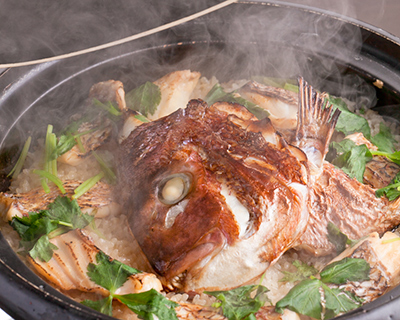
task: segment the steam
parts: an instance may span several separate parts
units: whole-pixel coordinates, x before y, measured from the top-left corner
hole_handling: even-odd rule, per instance
[[[206,77],[216,76],[219,80],[248,79],[254,76],[264,76],[295,79],[300,75],[318,89],[349,98],[370,107],[377,101],[373,91],[361,78],[351,74],[347,75],[345,65],[358,55],[361,47],[361,35],[357,27],[325,14],[315,14],[303,9],[294,9],[281,4],[254,3],[250,4],[235,4],[193,21],[131,43],[53,64],[48,64],[14,71],[24,73],[25,83],[21,83],[21,90],[2,97],[3,112],[8,116],[0,117],[0,135],[8,132],[10,111],[25,114],[15,127],[14,134],[20,145],[30,135],[44,132],[48,123],[52,123],[56,130],[62,128],[73,113],[83,107],[90,88],[94,83],[111,79],[122,80],[127,91],[147,81],[154,81],[169,72],[179,69],[189,69],[199,71]],[[0,62],[20,61],[46,57],[82,49],[132,35],[205,9],[217,2],[209,0],[187,2],[153,1],[138,0],[133,6],[131,2],[122,2],[117,5],[113,2],[75,1],[64,6],[59,3],[38,4],[27,1],[16,12],[14,3],[5,3],[2,12],[14,12],[11,16],[20,23],[14,24],[5,15],[2,41],[9,50],[0,52]],[[340,12],[347,14],[349,8],[340,2],[329,2]],[[6,74],[2,80],[16,81],[11,74]]]

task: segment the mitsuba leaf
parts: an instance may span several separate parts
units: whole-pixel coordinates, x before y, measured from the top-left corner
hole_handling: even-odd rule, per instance
[[[356,179],[362,183],[366,164],[368,162],[372,159],[372,155],[369,149],[365,145],[361,145],[357,146],[352,140],[345,139],[340,143],[334,142],[331,144],[332,148],[336,149],[340,155],[332,161],[333,164],[340,168],[351,177]]]
[[[334,108],[338,108],[341,112],[336,125],[335,130],[342,132],[346,135],[357,132],[362,132],[364,136],[368,139],[371,137],[370,127],[369,126],[368,121],[364,118],[348,110],[346,103],[342,99],[329,96],[328,101],[332,104]]]
[[[297,271],[295,272],[281,271],[283,272],[285,276],[279,281],[282,282],[294,282],[304,280],[308,278],[313,275],[317,274],[318,270],[312,266],[310,266],[306,263],[302,262],[298,260],[294,260],[293,264],[297,269]]]
[[[247,285],[227,291],[222,291],[204,292],[207,294],[215,297],[221,301],[220,305],[223,311],[224,316],[231,320],[239,320],[244,319],[252,314],[256,313],[265,303],[269,300],[267,296],[268,289],[261,285]],[[252,297],[252,292],[256,291],[255,297]]]
[[[205,97],[205,101],[210,105],[216,102],[220,101],[233,103],[237,103],[243,106],[250,112],[256,116],[260,120],[265,118],[269,116],[268,111],[253,103],[243,98],[237,93],[226,93],[223,89],[221,85],[217,83],[213,87]]]
[[[130,109],[135,110],[147,117],[149,114],[153,115],[161,101],[161,91],[159,87],[151,82],[147,82],[142,85],[138,87],[127,93],[125,98],[127,105]]]
[[[33,247],[29,252],[30,256],[34,259],[38,258],[42,261],[47,262],[51,259],[53,255],[53,251],[58,249],[58,247],[50,242],[48,236],[46,235],[42,235],[36,242]]]
[[[307,279],[309,280],[304,280],[291,289],[285,297],[276,303],[275,310],[280,313],[283,313],[283,309],[286,308],[298,313],[312,317],[316,319],[321,319],[322,308],[321,299],[321,295],[319,289],[322,284],[320,280],[316,279]]]
[[[82,213],[77,202],[66,197],[59,196],[49,205],[47,210],[43,210],[37,213],[31,212],[28,216],[20,217],[13,217],[10,225],[17,231],[21,238],[20,245],[25,249],[24,252],[29,252],[33,258],[37,257],[44,261],[50,260],[52,253],[57,248],[48,241],[50,235],[57,235],[68,231],[68,230],[86,227],[94,218],[87,214]]]
[[[321,279],[324,283],[343,284],[349,281],[362,281],[369,280],[370,265],[364,259],[350,258],[345,258],[341,260],[330,264],[323,269],[320,273]]]
[[[63,197],[59,196],[49,206],[47,210],[47,217],[53,220],[69,224],[71,224],[71,228],[76,229],[81,229],[87,226],[94,218],[88,214],[82,213],[78,204],[76,200],[72,200],[67,197]]]
[[[393,153],[395,150],[394,146],[397,142],[397,141],[393,136],[389,127],[387,127],[384,123],[380,123],[380,129],[379,133],[374,136],[370,139],[373,144],[378,147],[378,150],[389,153]]]
[[[81,302],[82,304],[91,308],[99,312],[103,313],[107,315],[112,316],[112,300],[113,302],[112,296],[109,296],[105,298],[100,300],[95,301],[89,300],[85,300]]]
[[[140,319],[150,320],[154,320],[156,315],[157,319],[170,320],[176,320],[178,319],[174,308],[178,306],[178,304],[166,298],[161,294],[152,288],[151,290],[145,292],[133,294],[121,295],[115,295],[114,297],[127,306],[127,307],[138,315]]]
[[[377,197],[382,197],[380,196],[386,195],[390,202],[394,200],[400,196],[400,189],[399,191],[400,185],[400,173],[398,173],[393,180],[391,184],[383,188],[376,190],[376,192],[375,193]]]
[[[111,294],[114,294],[115,290],[122,286],[127,280],[130,275],[139,273],[141,272],[124,264],[116,260],[112,260],[109,256],[100,251],[96,254],[96,260],[97,264],[89,263],[87,269],[87,273],[90,279],[97,284],[110,291]]]
[[[338,288],[330,288],[324,284],[323,286],[325,298],[325,308],[332,311],[332,317],[340,313],[345,313],[350,311],[358,307],[362,304],[362,300],[360,299],[352,293]],[[325,318],[330,318],[329,316],[325,316]]]
[[[357,241],[359,240],[352,240],[348,238],[348,236],[341,232],[339,228],[335,225],[333,223],[329,222],[327,226],[327,236],[329,241],[335,245],[336,250],[338,254],[342,252],[346,249],[346,245],[348,245],[352,246],[359,242]]]

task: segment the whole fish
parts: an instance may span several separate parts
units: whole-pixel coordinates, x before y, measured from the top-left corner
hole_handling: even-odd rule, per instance
[[[121,143],[118,163],[121,203],[129,216],[130,228],[153,268],[162,278],[165,285],[171,289],[202,291],[230,289],[250,282],[258,277],[285,252],[292,248],[304,249],[316,255],[324,255],[333,252],[334,246],[327,240],[327,223],[332,222],[353,240],[374,232],[382,233],[400,223],[397,203],[391,203],[385,198],[376,198],[374,189],[357,181],[324,160],[333,131],[340,113],[327,103],[323,94],[317,92],[301,78],[299,84],[297,123],[293,132],[282,134],[276,130],[270,119],[258,120],[242,106],[234,103],[218,102],[210,106],[201,100],[191,100],[186,107],[158,120],[140,125]]]

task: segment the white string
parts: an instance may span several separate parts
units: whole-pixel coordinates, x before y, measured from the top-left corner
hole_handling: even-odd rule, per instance
[[[47,58],[14,63],[0,64],[0,69],[5,68],[11,68],[31,65],[58,60],[64,59],[85,54],[88,53],[108,48],[115,46],[157,33],[195,19],[213,12],[225,7],[233,3],[237,2],[237,0],[226,0],[216,5],[199,12],[152,29],[118,40],[114,41],[108,43],[85,49],[69,53],[51,57]]]

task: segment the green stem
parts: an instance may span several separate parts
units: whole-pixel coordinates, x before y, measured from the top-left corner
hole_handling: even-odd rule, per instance
[[[99,181],[104,177],[104,173],[102,171],[101,173],[95,176],[90,178],[85,181],[79,186],[74,190],[74,195],[70,198],[74,199],[77,199],[85,193],[90,189]]]
[[[14,167],[7,176],[9,176],[8,177],[12,175],[13,180],[14,179],[18,176],[22,169],[28,153],[30,146],[32,138],[29,136],[25,143],[21,153],[19,157],[15,166]]]
[[[64,189],[62,181],[59,178],[52,174],[46,171],[42,170],[33,170],[33,173],[38,174],[38,175],[51,181],[59,188],[62,194],[66,194],[66,190]],[[41,180],[43,181],[45,179]],[[48,193],[47,191],[46,193]],[[46,184],[47,186],[47,183]]]

